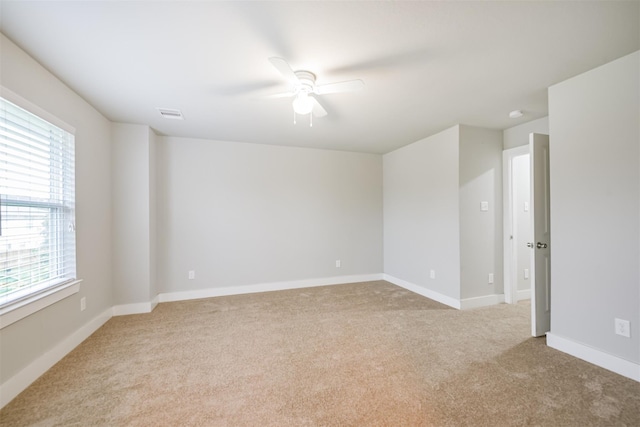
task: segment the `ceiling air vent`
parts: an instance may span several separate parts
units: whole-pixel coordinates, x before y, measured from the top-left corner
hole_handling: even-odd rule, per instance
[[[184,120],[184,116],[182,114],[180,110],[175,109],[157,108],[161,116],[165,118],[170,119]]]

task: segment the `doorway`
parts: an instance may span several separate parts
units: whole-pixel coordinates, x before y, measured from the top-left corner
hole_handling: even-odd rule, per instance
[[[544,134],[530,133],[528,146],[503,151],[504,213],[504,252],[505,302],[514,303],[529,296],[531,302],[532,336],[544,336],[550,329],[550,295],[551,291],[550,256],[551,235],[550,231],[549,162],[549,136]]]
[[[510,303],[530,299],[531,295],[531,255],[527,243],[532,241],[531,211],[530,206],[530,152],[528,144],[503,151],[504,215],[504,282],[505,302]]]

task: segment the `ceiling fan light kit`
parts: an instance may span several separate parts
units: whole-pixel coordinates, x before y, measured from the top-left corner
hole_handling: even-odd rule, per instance
[[[294,114],[293,122],[295,126],[297,122],[296,117],[297,114],[302,115],[310,114],[310,127],[312,127],[313,123],[312,119],[313,115],[309,113],[312,113],[314,105],[313,100],[307,93],[303,92],[299,92],[296,96],[292,103]]]
[[[296,114],[303,115],[310,114],[310,126],[312,126],[312,116],[323,117],[327,115],[327,112],[317,99],[316,95],[353,91],[363,89],[364,83],[360,80],[353,80],[316,86],[316,75],[310,71],[302,70],[294,71],[284,58],[272,57],[268,59],[280,73],[289,81],[294,85],[291,91],[283,94],[274,94],[271,98],[284,97],[294,97],[292,104],[294,115],[294,125],[296,122]]]
[[[300,92],[296,97],[293,102],[293,109],[296,114],[305,115],[311,113],[313,109],[313,101],[306,92]]]

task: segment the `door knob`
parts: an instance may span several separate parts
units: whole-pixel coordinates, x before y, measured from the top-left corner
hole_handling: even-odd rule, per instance
[[[528,242],[527,245],[527,247],[532,248],[534,247],[534,244],[532,242]]]
[[[547,244],[545,243],[538,242],[536,246],[539,249],[547,248]]]

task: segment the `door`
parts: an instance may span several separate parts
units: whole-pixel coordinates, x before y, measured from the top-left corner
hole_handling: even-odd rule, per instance
[[[531,299],[532,321],[532,335],[537,337],[545,335],[550,329],[550,236],[549,152],[549,137],[546,135],[531,133],[529,142],[531,169],[531,211],[533,215],[532,229],[533,242],[529,244],[531,255],[532,286]]]

